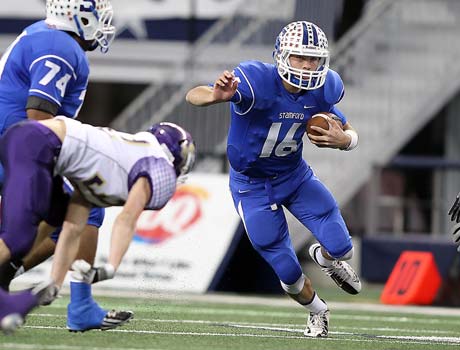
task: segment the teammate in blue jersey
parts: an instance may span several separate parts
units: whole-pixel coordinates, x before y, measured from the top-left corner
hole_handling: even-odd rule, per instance
[[[113,10],[109,0],[46,0],[46,19],[35,23],[26,28],[9,47],[0,60],[0,134],[4,133],[10,126],[26,119],[38,120],[51,118],[58,114],[71,118],[76,118],[82,105],[88,84],[89,70],[89,63],[85,52],[100,48],[103,53],[107,51],[114,37],[115,29],[112,24]],[[71,301],[68,307],[67,325],[70,331],[83,331],[100,327],[102,323],[108,320],[114,328],[126,321],[123,317],[133,317],[128,313],[108,312],[98,306],[92,298],[90,285],[76,281],[71,281]],[[0,285],[7,290],[14,274],[32,267],[53,254],[59,229],[51,238],[46,237],[53,229],[42,223],[39,236],[44,240],[38,241],[26,259],[22,260],[32,247],[27,246],[9,257],[10,262],[0,267]],[[78,258],[93,263],[97,245],[98,229],[103,223],[104,209],[93,207],[81,243]],[[0,184],[3,185],[3,167],[0,167]],[[0,237],[4,234],[2,229]]]
[[[319,242],[311,247],[309,252],[315,262],[346,292],[357,295],[361,289],[361,283],[357,275],[345,260],[351,259],[353,252],[352,241],[337,204],[329,190],[321,183],[307,163],[302,158],[303,138],[307,121],[317,112],[329,112],[334,114],[341,123],[329,118],[329,130],[314,128],[321,136],[308,135],[312,143],[318,146],[350,150],[357,146],[358,136],[341,111],[335,106],[344,96],[344,87],[339,74],[329,68],[329,55],[327,38],[319,27],[310,22],[298,21],[284,27],[277,38],[273,55],[275,64],[252,61],[243,62],[231,72],[227,71],[220,75],[212,86],[198,86],[189,91],[185,99],[193,105],[203,106],[230,101],[231,121],[227,144],[227,154],[230,165],[230,187],[235,207],[243,222],[249,238],[255,250],[269,263],[279,278],[286,293],[310,311],[304,335],[314,337],[324,337],[328,336],[329,311],[327,305],[315,292],[310,281],[303,273],[291,243],[282,205],[310,230]]]

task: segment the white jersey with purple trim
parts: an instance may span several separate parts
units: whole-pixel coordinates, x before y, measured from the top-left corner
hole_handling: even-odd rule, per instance
[[[129,190],[139,177],[144,176],[149,180],[152,191],[152,195],[145,209],[161,209],[174,194],[176,187],[176,175],[173,165],[154,136],[148,132],[140,132],[136,134],[130,134],[119,132],[109,128],[96,127],[68,118],[60,116],[55,118],[65,121],[66,127],[66,133],[59,156],[55,165],[55,173],[67,177],[89,202],[97,206],[106,207],[124,204],[127,199]]]

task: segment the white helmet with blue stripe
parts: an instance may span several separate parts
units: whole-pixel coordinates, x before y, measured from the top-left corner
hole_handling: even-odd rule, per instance
[[[75,33],[84,41],[94,42],[94,47],[99,46],[103,52],[107,51],[115,35],[115,28],[112,24],[113,12],[112,6],[109,0],[46,0],[46,23],[54,28]]]
[[[304,21],[297,21],[289,24],[283,28],[277,38],[273,55],[277,68],[278,72],[282,79],[291,85],[306,90],[313,90],[321,87],[325,82],[329,66],[330,57],[327,38],[323,31],[316,25],[310,22]],[[299,69],[292,67],[289,61],[290,55],[306,56],[319,58],[320,62],[317,70],[313,71],[303,69]]]

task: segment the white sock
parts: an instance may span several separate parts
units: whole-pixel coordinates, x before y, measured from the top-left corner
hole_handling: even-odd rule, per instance
[[[333,260],[329,260],[324,257],[322,253],[322,249],[320,248],[321,249],[317,249],[315,255],[316,253],[316,259],[319,263],[321,266],[328,267],[332,265]]]
[[[326,303],[318,297],[317,293],[315,291],[312,301],[308,304],[302,305],[310,311],[314,313],[318,313],[321,311],[327,310],[328,308]]]
[[[69,270],[69,278],[70,282],[77,283],[85,283],[79,279],[78,279],[74,277],[73,278],[72,272],[74,271]]]

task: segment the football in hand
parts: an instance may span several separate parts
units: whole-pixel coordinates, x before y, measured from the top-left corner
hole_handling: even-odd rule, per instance
[[[313,126],[319,127],[326,130],[329,130],[329,126],[328,119],[333,119],[339,123],[342,126],[341,120],[334,114],[333,113],[325,112],[321,112],[314,115],[307,121],[307,125],[306,130],[308,135],[309,134],[315,136],[319,136],[323,135],[319,132],[310,128]]]

